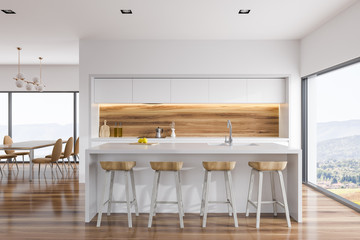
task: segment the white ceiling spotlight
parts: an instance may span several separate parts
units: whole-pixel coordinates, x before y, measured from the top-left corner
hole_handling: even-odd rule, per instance
[[[122,9],[120,10],[122,14],[132,14],[132,10],[130,9]]]
[[[35,85],[35,90],[41,92],[45,89],[45,85],[42,82],[42,77],[41,60],[44,58],[40,57],[39,56],[40,64],[40,77],[34,77],[32,80],[34,81],[26,81],[23,73],[21,73],[20,68],[20,51],[23,49],[19,47],[17,48],[18,52],[18,71],[17,75],[13,78],[16,82],[16,86],[19,88],[22,88],[26,82],[25,88],[27,91],[31,91]]]
[[[238,13],[239,14],[249,14],[251,10],[249,9],[240,9]]]

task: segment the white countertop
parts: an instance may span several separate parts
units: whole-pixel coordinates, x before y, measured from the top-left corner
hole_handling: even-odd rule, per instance
[[[255,154],[283,154],[290,153],[297,154],[302,151],[299,149],[294,149],[283,145],[272,143],[236,143],[231,146],[225,145],[213,145],[205,143],[160,143],[157,145],[131,145],[128,143],[107,143],[90,148],[86,150],[87,154]]]
[[[148,138],[148,140],[152,142],[167,143],[220,143],[224,142],[224,137],[177,137],[175,138],[168,137],[164,138]],[[288,138],[265,137],[234,137],[233,140],[234,143],[281,143],[288,144],[289,140]],[[92,138],[91,141],[95,143],[104,143],[111,142],[126,143],[137,142],[138,137],[120,137],[116,138],[112,137],[110,138]]]

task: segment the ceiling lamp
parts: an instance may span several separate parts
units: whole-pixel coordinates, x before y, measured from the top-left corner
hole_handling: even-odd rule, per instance
[[[25,90],[31,91],[35,86],[35,90],[41,92],[45,89],[45,85],[42,82],[42,77],[41,60],[44,58],[40,57],[39,56],[40,64],[40,77],[34,77],[32,80],[34,81],[26,81],[23,73],[21,73],[20,68],[20,51],[23,49],[19,47],[18,48],[18,72],[14,79],[16,81],[16,85],[18,88],[22,88],[26,82],[25,88],[27,89]]]
[[[40,73],[39,77],[34,77],[33,80],[33,84],[35,85],[35,89],[40,92],[41,92],[45,89],[45,85],[42,82],[42,62],[41,62],[43,58],[41,57],[39,57],[40,65]]]

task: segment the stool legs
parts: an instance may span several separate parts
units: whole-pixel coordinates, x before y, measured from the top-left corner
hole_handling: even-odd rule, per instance
[[[228,183],[230,199],[228,199],[229,203],[228,205],[230,206],[231,204],[232,213],[234,220],[234,226],[237,227],[238,227],[238,222],[236,210],[235,200],[232,188],[232,179],[231,172],[229,171],[227,171],[226,178],[225,178]]]
[[[136,216],[139,216],[139,214],[137,200],[135,187],[134,174],[132,168],[130,171],[131,182],[133,197],[134,204],[135,206],[135,210]]]
[[[203,216],[204,212],[205,202],[205,195],[207,187],[207,175],[208,177],[207,171],[205,171],[204,176],[203,186],[202,195],[201,203],[200,216]]]
[[[230,193],[229,180],[227,174],[228,173],[224,171],[225,186],[226,194],[227,201],[230,202],[231,196],[230,198]],[[232,216],[232,206],[229,204],[227,204],[229,216]]]
[[[106,191],[106,187],[109,185],[108,180],[109,182],[107,175],[111,174],[110,173],[110,171],[106,171],[105,174],[104,180],[103,195],[103,199],[101,203],[100,201],[98,208],[98,212],[97,227],[100,227],[102,216],[103,206],[106,199],[106,194],[105,196]]]
[[[248,200],[246,206],[246,217],[250,216],[249,215],[249,201],[252,195],[254,180],[254,170],[252,169],[250,177],[249,189],[248,194]]]
[[[125,184],[126,201],[128,216],[128,224],[129,228],[132,228],[132,221],[131,210],[131,206],[129,192],[129,180],[128,171],[125,171],[125,179],[126,177]]]
[[[181,194],[180,177],[179,171],[176,171],[175,174],[175,178],[177,195],[178,209],[179,214],[180,228],[184,228],[183,218],[184,212],[183,214],[183,209],[181,195],[183,194]]]
[[[255,170],[253,169],[252,169],[249,186],[248,198],[246,208],[246,217],[250,216],[249,215],[249,203],[256,207],[257,211],[256,212],[256,228],[260,228],[260,221],[261,207],[262,203],[269,203],[273,204],[273,208],[274,216],[277,216],[277,204],[278,204],[283,207],[284,207],[288,227],[290,228],[291,224],[286,194],[284,181],[282,171],[275,171],[278,173],[283,199],[283,203],[280,202],[276,200],[275,187],[274,178],[273,173],[274,175],[274,171],[270,171],[270,177],[272,196],[272,201],[268,201],[262,202],[262,197],[263,175],[264,171],[257,171],[258,173],[259,178],[258,189],[257,202],[255,202],[251,201],[252,191],[253,191],[254,179],[254,174]]]
[[[151,228],[152,224],[152,221],[155,207],[157,195],[157,192],[158,184],[157,184],[159,177],[160,174],[159,171],[155,171],[153,184],[152,195],[150,209],[148,224],[148,228]]]
[[[211,171],[207,171],[206,169],[205,173],[206,177],[206,183],[204,187],[206,187],[205,193],[204,196],[204,205],[203,220],[202,227],[204,228],[206,227],[206,223],[208,210],[208,199],[209,191],[209,187],[211,180]]]
[[[110,171],[110,186],[109,190],[108,205],[107,215],[110,216],[111,212],[111,208],[113,199],[112,197],[113,193],[113,189],[114,177],[114,171]]]
[[[284,185],[283,175],[281,171],[277,171],[279,176],[280,182],[282,193],[284,205],[285,211],[287,222],[287,224],[289,228],[291,227],[291,223],[289,213],[288,205],[287,201],[287,197],[285,189],[285,183]]]
[[[177,202],[166,202],[162,201],[158,202],[157,199],[159,185],[160,175],[160,171],[155,171],[154,178],[150,208],[149,218],[148,223],[148,228],[151,228],[152,224],[153,216],[155,216],[156,212],[157,203],[175,203],[178,205],[180,228],[184,228],[183,218],[184,214],[181,189],[181,184],[180,171],[174,171],[175,173],[176,192],[177,198]]]
[[[258,188],[257,205],[256,222],[256,228],[258,228],[260,227],[260,223],[261,207],[262,192],[263,176],[263,172],[260,172],[259,170],[259,179]]]
[[[231,171],[224,171],[225,184],[226,196],[226,202],[209,202],[212,203],[227,203],[228,205],[228,210],[229,216],[233,216],[234,220],[234,226],[238,228],[238,222],[236,210],[235,199],[232,189],[232,182]],[[202,227],[205,228],[206,227],[208,208],[209,200],[208,200],[210,184],[211,180],[211,171],[205,170],[202,197],[201,203],[200,216],[204,216],[203,217]]]
[[[132,169],[128,171],[124,171],[125,175],[125,189],[126,201],[113,201],[113,193],[114,179],[115,171],[105,171],[104,183],[103,194],[103,198],[101,203],[100,201],[98,208],[98,212],[97,227],[100,227],[101,223],[103,208],[105,204],[108,204],[107,209],[107,215],[111,215],[111,211],[112,203],[126,203],[127,205],[128,223],[128,227],[132,229],[132,225],[131,206],[135,204],[135,208],[136,216],[139,216],[136,195],[134,178],[133,171]],[[130,184],[131,184],[133,195],[133,200],[130,200]],[[106,191],[107,187],[109,189],[108,198],[106,201]],[[129,178],[130,177],[130,181],[129,183]],[[130,172],[130,176],[129,176],[129,172]]]
[[[274,176],[274,172],[270,172],[270,180],[271,184],[272,198],[273,202],[274,200],[273,206],[273,210],[274,216],[277,216],[277,207],[276,198],[275,187]]]

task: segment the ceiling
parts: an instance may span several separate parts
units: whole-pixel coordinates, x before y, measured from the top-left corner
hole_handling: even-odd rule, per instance
[[[22,64],[37,64],[39,55],[44,57],[43,64],[79,64],[79,39],[137,39],[218,40],[250,39],[255,40],[281,40],[300,39],[308,34],[359,0],[231,0],[50,0],[15,1],[11,0],[0,0],[0,9],[12,9],[17,15],[6,15],[0,11],[0,64],[17,64],[16,46],[22,46]],[[250,15],[238,15],[239,9],[251,9]],[[120,13],[120,9],[132,9],[133,15],[124,15]]]

